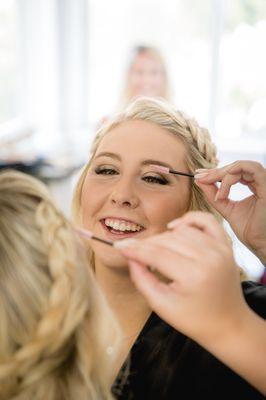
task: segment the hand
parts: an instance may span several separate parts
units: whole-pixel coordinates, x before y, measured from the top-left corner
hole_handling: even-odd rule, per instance
[[[190,212],[178,220],[179,224],[175,229],[143,240],[128,241],[128,247],[125,247],[126,241],[120,251],[128,260],[131,277],[136,287],[144,296],[153,310],[176,329],[195,340],[207,348],[214,341],[222,339],[229,331],[241,329],[245,314],[248,309],[242,295],[238,269],[237,269],[228,237],[223,229],[211,214],[199,212]],[[154,268],[167,279],[161,280],[147,266]]]
[[[266,261],[266,169],[259,163],[252,161],[239,161],[221,168],[206,170],[196,170],[195,182],[202,190],[210,203],[229,223],[237,236],[265,265]],[[247,186],[253,194],[243,200],[237,201],[233,201],[228,198],[231,186],[239,182]],[[221,180],[221,185],[219,191],[215,183]]]

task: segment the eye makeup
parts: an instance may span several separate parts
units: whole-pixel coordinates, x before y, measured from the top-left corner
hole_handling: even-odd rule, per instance
[[[194,175],[195,174],[188,173],[177,171],[173,169],[170,169],[170,168],[158,165],[152,165],[154,164],[150,165],[154,170],[159,171],[162,173],[168,174],[172,173],[173,174],[184,176],[192,177],[193,179]]]
[[[194,174],[182,172],[166,167],[159,165],[151,164],[150,167],[157,171],[161,172],[162,173],[169,174],[173,174],[178,175],[185,176],[193,178],[196,176]],[[220,182],[221,182],[221,180],[217,181]]]
[[[141,180],[149,184],[167,185],[170,183],[168,179],[166,179],[166,177],[156,174],[155,176],[153,171],[149,171],[151,172],[146,172],[141,176]],[[97,175],[105,177],[110,176],[115,176],[119,174],[119,171],[114,167],[111,165],[106,164],[102,165],[96,166],[93,168],[93,172]]]
[[[95,168],[94,167],[94,172],[98,175],[113,175],[117,174],[117,172],[113,167],[106,165],[102,165],[104,166],[99,166]]]

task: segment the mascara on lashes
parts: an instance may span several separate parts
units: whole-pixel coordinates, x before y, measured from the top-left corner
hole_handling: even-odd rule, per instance
[[[169,184],[169,182],[166,178],[161,176],[155,176],[149,175],[142,177],[142,181],[143,180],[148,183],[154,184],[157,183],[161,185],[165,185]],[[94,170],[94,172],[98,175],[111,175],[111,176],[115,175],[117,171],[112,168],[102,167],[96,167]],[[154,181],[145,181],[145,178],[152,179],[156,180]]]

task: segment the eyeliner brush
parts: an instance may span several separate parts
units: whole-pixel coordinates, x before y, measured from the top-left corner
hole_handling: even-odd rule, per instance
[[[110,246],[113,246],[114,244],[113,242],[108,240],[102,239],[94,235],[91,231],[77,227],[75,227],[75,231],[81,235],[82,236],[88,239],[92,239],[100,242]]]

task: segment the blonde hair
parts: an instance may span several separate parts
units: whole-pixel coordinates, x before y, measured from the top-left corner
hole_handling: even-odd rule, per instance
[[[140,97],[129,104],[125,111],[117,115],[105,125],[99,129],[92,144],[90,157],[88,162],[84,168],[78,181],[73,198],[72,207],[73,217],[78,223],[82,224],[81,196],[84,182],[89,168],[96,152],[104,136],[115,127],[124,122],[134,120],[141,120],[153,123],[160,126],[173,134],[183,142],[187,149],[187,155],[186,160],[188,169],[192,173],[198,168],[214,168],[218,163],[216,155],[216,147],[212,141],[207,129],[200,127],[197,122],[180,111],[176,111],[173,106],[162,100],[144,97]],[[208,202],[200,188],[191,182],[191,189],[190,204],[187,210],[200,210],[210,212],[221,222],[221,217]],[[92,250],[88,247],[89,256],[93,265],[93,260],[94,256]]]
[[[0,173],[0,354],[0,399],[33,400],[66,400],[111,399],[110,388],[114,357],[107,354],[106,349],[108,345],[116,346],[118,335],[116,325],[103,297],[98,289],[92,272],[88,265],[83,244],[70,224],[54,205],[44,185],[35,179],[19,172],[8,171]]]
[[[162,91],[158,97],[162,98],[169,101],[171,100],[171,92],[169,83],[169,79],[164,59],[161,53],[157,48],[150,46],[141,45],[133,48],[130,55],[129,60],[124,87],[121,96],[120,103],[118,109],[120,110],[126,106],[127,106],[129,102],[133,99],[133,95],[129,80],[132,67],[137,57],[141,55],[145,55],[153,59],[158,62],[161,66],[164,79],[164,83]]]

